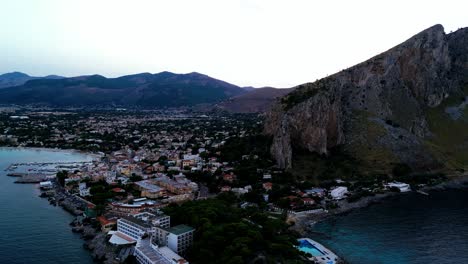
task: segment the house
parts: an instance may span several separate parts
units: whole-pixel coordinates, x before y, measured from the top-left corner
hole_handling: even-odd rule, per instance
[[[117,220],[114,218],[109,219],[104,216],[98,216],[97,219],[101,225],[101,228],[102,232],[106,233],[108,232],[117,224]]]
[[[267,191],[271,190],[273,185],[271,182],[265,182],[267,183],[263,183],[263,188]]]
[[[225,174],[223,175],[223,179],[224,181],[232,183],[236,178],[236,176],[231,173],[232,174]]]
[[[326,193],[326,190],[322,188],[311,188],[313,189],[309,189],[305,190],[305,193],[312,196],[324,197]]]
[[[231,191],[231,187],[229,186],[224,186],[221,188],[221,192],[227,192]]]
[[[111,191],[115,193],[121,193],[122,194],[126,192],[124,189],[120,188],[113,188]]]
[[[399,189],[400,192],[407,192],[411,191],[411,188],[409,184],[400,182],[391,182],[385,185],[388,189],[392,188],[396,188]]]
[[[47,190],[52,188],[53,186],[52,182],[50,181],[43,181],[45,182],[40,182],[40,188],[44,190]]]
[[[302,200],[305,206],[306,205],[311,205],[315,204],[315,200],[314,200],[311,198],[302,198]]]
[[[348,191],[347,187],[342,186],[338,186],[340,187],[337,187],[330,192],[330,196],[331,195],[333,199],[338,200],[343,199],[344,197],[348,192]]]

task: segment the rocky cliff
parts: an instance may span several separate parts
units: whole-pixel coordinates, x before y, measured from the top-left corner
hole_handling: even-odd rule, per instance
[[[441,138],[432,128],[434,124],[432,109],[438,109],[437,115],[444,111],[446,102],[454,98],[464,98],[468,75],[468,29],[462,29],[446,35],[441,25],[437,25],[425,30],[399,45],[362,63],[315,82],[301,85],[280,100],[267,115],[265,126],[265,132],[273,137],[272,153],[280,167],[288,168],[292,167],[295,148],[325,154],[334,146],[342,146],[357,158],[370,162],[377,162],[385,158],[384,162],[404,162],[416,167],[427,168],[441,165],[447,161],[448,152],[444,146],[435,146],[434,142]],[[467,143],[462,139],[460,143]]]

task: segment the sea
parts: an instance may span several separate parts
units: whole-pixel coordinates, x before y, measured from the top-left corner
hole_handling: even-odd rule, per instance
[[[9,264],[87,264],[94,263],[88,251],[83,248],[83,242],[77,234],[72,233],[69,224],[73,219],[72,215],[58,207],[51,206],[48,201],[39,197],[40,192],[37,184],[14,184],[16,179],[5,175],[9,172],[4,171],[11,163],[42,162],[87,161],[92,160],[91,156],[76,152],[36,149],[0,148],[0,263]]]
[[[431,191],[428,196],[417,193],[407,193],[392,197],[380,203],[342,215],[337,216],[316,224],[310,237],[324,245],[351,264],[443,264],[468,263],[468,188],[439,191]]]

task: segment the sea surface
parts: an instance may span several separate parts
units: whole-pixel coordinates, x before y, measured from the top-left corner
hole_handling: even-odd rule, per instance
[[[318,241],[342,257],[350,264],[441,264],[468,263],[468,189],[461,190],[432,191],[428,197],[417,193],[410,193],[390,198],[382,203],[377,204],[326,220],[315,225],[315,231],[320,232],[310,234],[311,238]]]
[[[3,171],[12,163],[30,162],[83,161],[92,160],[91,156],[73,152],[49,150],[0,148],[0,263],[11,264],[53,264],[57,263],[72,264],[89,264],[93,262],[88,251],[83,248],[83,242],[77,234],[72,233],[69,224],[74,218],[59,207],[51,206],[47,200],[37,197],[40,193],[37,184],[14,184],[15,178],[6,176],[7,172]]]

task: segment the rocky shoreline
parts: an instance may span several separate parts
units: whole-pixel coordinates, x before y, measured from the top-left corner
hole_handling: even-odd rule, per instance
[[[117,256],[118,248],[108,244],[106,235],[99,230],[99,224],[94,220],[88,219],[83,217],[83,213],[86,205],[84,201],[68,193],[55,181],[53,182],[55,194],[48,197],[51,204],[58,205],[71,214],[75,216],[75,219],[70,223],[72,232],[79,233],[84,241],[83,247],[91,252],[90,253],[95,262],[106,264],[116,264],[120,262],[116,260]]]

